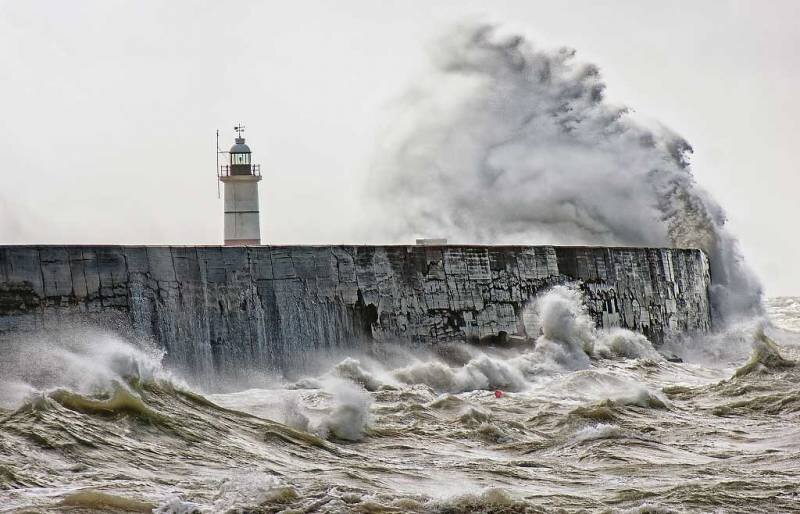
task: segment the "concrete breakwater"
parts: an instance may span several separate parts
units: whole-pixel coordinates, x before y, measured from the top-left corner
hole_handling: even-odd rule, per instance
[[[198,373],[224,369],[277,368],[311,350],[347,346],[364,339],[434,343],[455,340],[501,340],[508,337],[535,338],[526,321],[526,305],[539,293],[556,284],[575,283],[582,291],[588,309],[599,327],[620,326],[645,333],[656,345],[676,333],[710,330],[709,265],[704,252],[684,249],[492,246],[450,246],[256,246],[252,247],[80,246],[0,246],[0,339],[10,340],[83,322],[102,325],[133,336],[149,339],[165,349],[171,364]]]

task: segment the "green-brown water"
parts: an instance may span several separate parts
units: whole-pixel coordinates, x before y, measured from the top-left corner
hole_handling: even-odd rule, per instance
[[[800,366],[800,333],[774,326],[762,333],[754,323],[702,340],[685,341],[662,351],[683,356],[683,362],[669,362],[632,334],[585,332],[579,312],[566,332],[573,342],[543,337],[535,348],[497,349],[451,345],[431,351],[384,347],[321,360],[319,371],[306,377],[266,377],[264,388],[223,393],[197,391],[159,367],[159,358],[128,343],[95,335],[84,346],[72,344],[49,373],[35,373],[37,362],[25,362],[32,384],[6,377],[0,420],[0,512],[555,512],[786,512],[800,509]],[[796,330],[800,302],[780,298],[769,303],[778,324]]]

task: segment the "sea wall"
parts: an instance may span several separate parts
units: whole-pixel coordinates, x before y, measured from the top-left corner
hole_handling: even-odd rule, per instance
[[[509,338],[536,338],[526,318],[526,306],[535,295],[556,284],[574,283],[583,291],[586,304],[599,327],[620,326],[643,332],[657,345],[673,334],[710,330],[709,264],[703,251],[682,249],[490,246],[274,246],[236,247],[50,246],[0,246],[0,338],[16,338],[34,332],[53,330],[86,322],[150,340],[167,350],[171,364],[198,372],[238,368],[277,368],[311,350],[345,346],[364,339],[434,343],[454,340],[497,341]]]

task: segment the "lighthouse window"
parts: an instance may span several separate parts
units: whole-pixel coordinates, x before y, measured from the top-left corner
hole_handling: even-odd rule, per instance
[[[231,163],[235,165],[249,164],[250,160],[250,154],[245,153],[239,154],[234,152],[231,156]]]

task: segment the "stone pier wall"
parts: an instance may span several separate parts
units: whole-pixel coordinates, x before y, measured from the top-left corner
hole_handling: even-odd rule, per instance
[[[583,291],[586,303],[598,326],[621,326],[644,333],[657,345],[675,333],[710,330],[709,265],[703,252],[683,249],[487,246],[317,246],[196,247],[87,246],[0,246],[0,339],[87,322],[148,339],[165,348],[172,364],[200,373],[232,367],[275,368],[303,352],[322,348],[346,346],[363,339],[433,343],[455,340],[493,340],[509,338],[536,338],[526,327],[525,307],[533,297],[555,284],[574,283]]]

